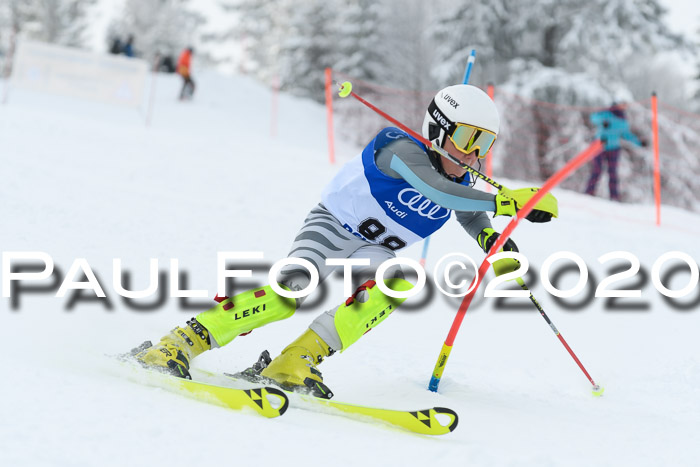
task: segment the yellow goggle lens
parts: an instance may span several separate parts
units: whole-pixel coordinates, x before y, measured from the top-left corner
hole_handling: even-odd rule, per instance
[[[495,134],[487,130],[469,125],[463,124],[456,124],[455,132],[449,137],[458,150],[466,154],[471,154],[474,150],[478,150],[478,158],[484,158],[494,143],[496,138]]]

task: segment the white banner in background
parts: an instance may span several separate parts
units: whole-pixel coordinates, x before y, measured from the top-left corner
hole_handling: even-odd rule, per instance
[[[20,40],[16,51],[11,80],[12,85],[34,90],[101,101],[107,103],[135,107],[139,107],[142,103],[148,69],[148,64],[144,60],[119,56],[102,54],[50,44],[25,40]]]

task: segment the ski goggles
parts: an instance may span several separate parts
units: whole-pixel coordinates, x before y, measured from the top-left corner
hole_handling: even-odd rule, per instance
[[[456,123],[454,132],[449,137],[456,148],[461,152],[468,154],[472,153],[474,150],[478,150],[478,158],[483,159],[491,148],[494,143],[496,138],[496,134],[488,130],[466,124]]]

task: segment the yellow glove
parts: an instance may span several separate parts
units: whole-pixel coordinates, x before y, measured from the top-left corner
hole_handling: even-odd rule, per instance
[[[477,239],[478,243],[487,254],[498,238],[501,235],[492,228],[485,228],[478,234]],[[512,258],[504,258],[493,263],[494,274],[498,276],[520,269],[520,262]],[[513,240],[509,238],[499,252],[506,251],[519,251],[517,246]]]
[[[504,215],[513,217],[539,190],[539,188],[527,188],[512,190],[503,187],[496,196],[496,210],[494,216]],[[558,217],[558,203],[555,197],[548,192],[536,205],[535,207],[525,218],[531,222],[540,223],[549,221],[554,217]]]

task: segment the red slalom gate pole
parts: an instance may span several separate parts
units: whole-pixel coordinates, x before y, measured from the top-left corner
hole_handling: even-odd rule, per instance
[[[601,141],[595,141],[585,150],[578,155],[546,181],[540,190],[518,211],[516,216],[511,220],[496,241],[481,264],[470,286],[470,291],[462,301],[437,360],[428,386],[431,391],[436,392],[457,334],[465,315],[478,288],[490,265],[487,258],[500,250],[518,225],[519,221],[527,216],[539,201],[566,177],[597,154],[602,148]]]

